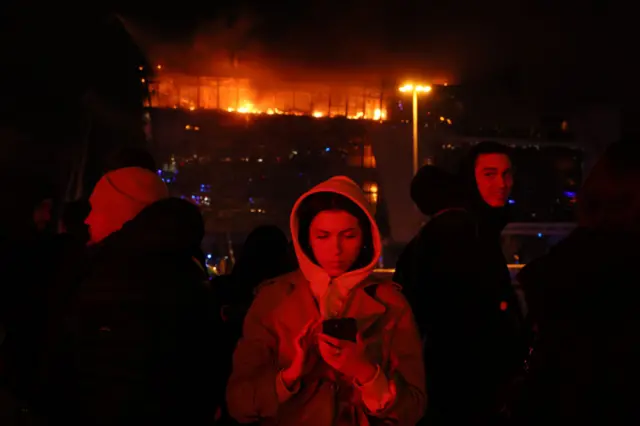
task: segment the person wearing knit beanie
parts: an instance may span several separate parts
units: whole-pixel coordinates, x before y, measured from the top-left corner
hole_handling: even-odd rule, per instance
[[[121,229],[124,224],[137,216],[143,209],[156,202],[169,197],[169,192],[167,187],[158,175],[149,170],[139,167],[127,167],[107,172],[97,183],[90,198],[91,211],[85,222],[88,225],[92,243],[98,243],[111,234]]]

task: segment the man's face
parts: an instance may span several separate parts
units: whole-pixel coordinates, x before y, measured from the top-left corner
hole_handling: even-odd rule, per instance
[[[490,153],[486,154],[480,154],[477,158],[475,166],[475,178],[479,192],[485,202],[492,207],[502,207],[506,205],[513,186],[513,180],[512,167],[510,159],[507,155],[499,153]]]
[[[119,218],[117,213],[107,204],[100,202],[93,197],[90,198],[91,209],[89,214],[85,220],[85,223],[88,227],[90,238],[90,244],[96,244],[111,234],[119,230],[124,222]]]

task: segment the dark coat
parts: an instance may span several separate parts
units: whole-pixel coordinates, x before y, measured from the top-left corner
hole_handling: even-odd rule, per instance
[[[495,211],[466,196],[459,183],[442,171],[422,172],[421,178],[424,188],[420,205],[422,211],[431,218],[405,249],[398,262],[394,278],[401,286],[412,306],[425,343],[425,356],[429,405],[426,418],[437,424],[463,422],[482,423],[498,415],[506,391],[523,364],[527,348],[527,333],[520,307],[501,248],[500,234],[506,223],[504,211]]]
[[[141,212],[136,218],[95,247],[88,270],[79,287],[59,341],[56,359],[58,376],[52,376],[50,386],[52,393],[52,421],[74,424],[109,425],[172,424],[211,424],[218,402],[214,400],[215,384],[219,379],[214,359],[218,326],[218,313],[214,306],[199,246],[203,235],[203,222],[197,207],[178,199],[169,199],[155,203]],[[60,399],[53,395],[57,384]]]
[[[638,383],[640,379],[640,312],[634,295],[638,283],[637,266],[640,261],[639,235],[597,231],[579,228],[547,254],[526,266],[517,278],[523,286],[530,314],[536,325],[537,333],[529,370],[520,399],[522,403],[514,409],[514,422],[521,425],[566,424],[640,424],[640,412]]]

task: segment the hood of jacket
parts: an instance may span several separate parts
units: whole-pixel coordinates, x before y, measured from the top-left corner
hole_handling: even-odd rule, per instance
[[[420,168],[412,180],[410,190],[412,199],[416,205],[425,216],[432,216],[444,210],[452,208],[461,208],[465,206],[461,187],[456,180],[455,176],[435,166],[427,165]]]
[[[317,298],[322,299],[326,294],[330,286],[344,296],[361,283],[369,276],[375,267],[382,251],[382,244],[379,230],[364,194],[358,185],[352,180],[343,176],[337,176],[319,184],[301,196],[296,202],[292,210],[290,221],[290,228],[295,251],[301,271],[310,283],[312,291]],[[364,267],[346,272],[342,275],[332,279],[325,270],[308,257],[299,242],[299,228],[298,211],[302,201],[311,195],[322,192],[337,193],[349,199],[362,209],[370,221],[373,249],[373,256],[369,263]]]

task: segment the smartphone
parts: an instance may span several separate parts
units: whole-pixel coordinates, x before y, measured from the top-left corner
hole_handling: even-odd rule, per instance
[[[323,321],[322,328],[322,333],[338,339],[356,342],[357,331],[357,323],[355,318],[334,318]]]

